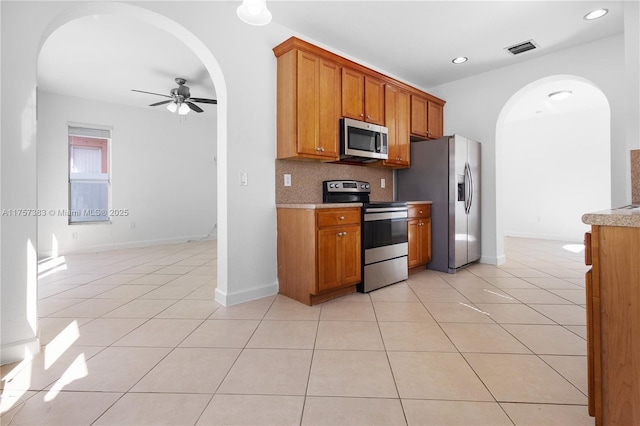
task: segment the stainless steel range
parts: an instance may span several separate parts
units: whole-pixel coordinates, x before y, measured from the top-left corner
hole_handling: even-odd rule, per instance
[[[362,261],[363,269],[362,273],[363,281],[357,285],[358,291],[366,293],[391,284],[406,280],[408,276],[408,234],[407,225],[408,209],[406,203],[400,202],[370,202],[370,186],[368,182],[345,180],[323,181],[323,203],[344,203],[353,202],[362,203]]]

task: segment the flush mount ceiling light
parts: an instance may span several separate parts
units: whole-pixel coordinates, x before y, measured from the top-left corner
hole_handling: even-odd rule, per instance
[[[464,63],[468,61],[468,58],[466,57],[460,56],[462,57],[457,57],[452,60],[452,63],[456,64],[460,64]]]
[[[563,90],[561,91],[553,92],[549,94],[548,95],[549,98],[553,100],[562,100],[566,99],[572,95],[572,91],[568,90]]]
[[[243,0],[242,4],[237,9],[237,14],[240,19],[247,24],[259,26],[268,24],[271,20],[272,16],[266,5],[266,0]]]
[[[593,20],[602,17],[608,13],[608,9],[602,8],[603,9],[598,9],[590,12],[586,14],[583,18],[586,20]]]

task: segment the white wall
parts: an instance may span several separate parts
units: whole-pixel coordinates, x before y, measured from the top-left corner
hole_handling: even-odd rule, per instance
[[[184,118],[170,113],[164,108],[136,108],[92,101],[39,91],[38,96],[37,152],[38,166],[38,209],[48,212],[68,209],[68,149],[67,124],[111,126],[112,130],[112,142],[110,146],[111,184],[111,207],[116,210],[127,209],[127,216],[112,216],[111,223],[68,225],[68,217],[48,214],[38,219],[38,252],[40,256],[51,254],[57,241],[57,252],[61,254],[89,249],[96,250],[182,241],[207,237],[217,223],[216,212],[216,106],[210,106],[202,114],[191,112]],[[72,238],[74,232],[78,238]]]
[[[502,156],[502,146],[496,144],[496,127],[501,111],[510,98],[522,88],[532,82],[549,76],[567,74],[581,77],[591,82],[603,92],[609,102],[611,111],[611,205],[624,205],[630,202],[630,177],[628,173],[628,158],[626,130],[633,118],[627,116],[628,93],[625,78],[625,37],[621,34],[583,45],[468,78],[428,89],[435,95],[447,100],[444,113],[445,133],[458,133],[482,142],[482,189],[483,195],[482,216],[482,262],[497,264],[505,261],[501,212],[496,207],[504,204],[500,196],[503,192],[500,186],[509,178],[496,162],[496,158]],[[598,210],[610,207],[604,204]],[[636,50],[640,45],[640,41],[636,41]],[[635,124],[640,119],[635,116]]]
[[[581,242],[589,226],[582,223],[581,218],[584,213],[601,209],[610,202],[610,177],[608,168],[610,160],[610,148],[608,143],[609,129],[609,112],[606,106],[534,119],[515,121],[504,124],[502,155],[503,175],[502,188],[503,202],[500,208],[502,212],[504,235],[576,242]]]

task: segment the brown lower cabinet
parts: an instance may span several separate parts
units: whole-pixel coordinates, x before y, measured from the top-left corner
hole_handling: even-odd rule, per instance
[[[312,305],[353,292],[357,283],[361,282],[361,234],[360,227],[361,215],[359,206],[352,208],[277,208],[277,246],[279,293],[308,305]]]
[[[586,289],[588,386],[589,414],[595,417],[596,425],[640,425],[640,228],[592,225],[592,231],[585,236],[585,263],[593,266],[586,274],[585,285]]]
[[[408,264],[409,272],[414,272],[424,268],[427,263],[431,261],[431,223],[430,204],[411,204],[408,210]]]

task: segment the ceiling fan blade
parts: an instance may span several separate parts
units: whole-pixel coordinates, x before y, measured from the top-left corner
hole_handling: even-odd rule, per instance
[[[157,106],[165,104],[172,102],[173,102],[172,98],[171,100],[162,101],[151,104],[148,106]]]
[[[137,92],[149,94],[160,96],[167,97],[171,98],[171,96],[165,94],[161,94],[150,92],[133,89],[131,89],[132,91]]]
[[[200,113],[204,111],[201,108],[189,101],[184,102],[189,106],[190,109],[194,111]]]
[[[195,102],[205,103],[212,104],[217,104],[217,100],[212,99],[198,98],[190,98],[190,101]]]

